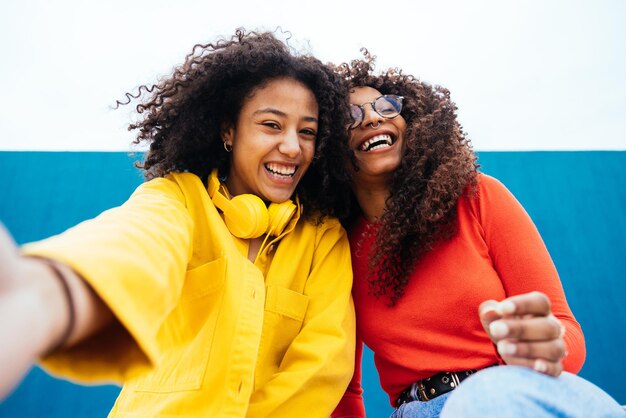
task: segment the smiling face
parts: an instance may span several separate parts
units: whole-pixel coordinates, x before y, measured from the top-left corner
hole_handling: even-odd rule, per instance
[[[277,203],[285,201],[292,196],[298,183],[308,168],[314,155],[316,138],[318,127],[318,106],[313,92],[300,82],[290,78],[283,78],[269,81],[262,87],[255,90],[252,95],[244,101],[235,126],[227,128],[222,134],[225,143],[232,145],[231,162],[226,184],[232,196],[246,193],[255,194],[264,200]]]
[[[377,182],[388,180],[399,166],[404,150],[404,135],[406,128],[406,123],[403,117],[399,115],[391,119],[385,118],[375,112],[370,103],[382,95],[379,91],[370,87],[358,87],[350,90],[350,104],[364,105],[364,119],[358,127],[350,131],[350,147],[354,152],[359,170],[354,173],[354,181]]]

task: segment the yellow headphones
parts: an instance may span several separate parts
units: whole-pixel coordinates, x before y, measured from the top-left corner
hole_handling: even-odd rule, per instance
[[[271,203],[268,208],[260,197],[252,194],[241,194],[230,199],[226,186],[219,181],[216,168],[209,177],[208,192],[215,206],[223,212],[225,223],[229,230],[234,236],[245,239],[250,239],[259,237],[265,233],[272,236],[277,236],[282,233],[296,211],[296,205],[290,200],[280,203]]]

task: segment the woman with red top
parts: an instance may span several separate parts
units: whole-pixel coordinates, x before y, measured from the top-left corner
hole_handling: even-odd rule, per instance
[[[343,220],[350,232],[354,278],[353,294],[356,307],[358,340],[372,348],[381,384],[395,409],[391,417],[544,416],[623,416],[622,407],[597,387],[575,375],[583,365],[585,354],[584,336],[567,303],[555,266],[534,224],[514,196],[498,180],[478,172],[475,155],[456,117],[456,108],[446,89],[421,82],[395,69],[380,75],[373,75],[373,60],[367,52],[365,58],[335,69],[349,83],[351,118],[349,146],[353,199],[350,216]],[[365,417],[360,384],[360,356],[362,344],[357,345],[357,368],[350,386],[333,417]]]

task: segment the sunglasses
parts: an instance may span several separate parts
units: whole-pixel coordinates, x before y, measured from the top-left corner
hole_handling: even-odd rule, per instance
[[[367,102],[360,105],[350,104],[350,113],[352,118],[352,122],[349,126],[349,129],[356,129],[363,121],[365,114],[364,106],[370,104],[375,112],[382,117],[388,119],[392,119],[399,115],[402,109],[402,104],[403,96],[391,95],[382,95],[371,102]]]

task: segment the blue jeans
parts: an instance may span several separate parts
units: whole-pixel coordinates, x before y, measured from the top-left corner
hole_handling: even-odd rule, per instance
[[[519,417],[540,418],[546,417],[563,418],[626,417],[626,412],[613,398],[591,383],[573,374],[564,373],[558,378],[547,376],[526,368],[514,366],[502,366],[485,369],[469,377],[455,390],[427,402],[414,401],[403,405],[392,414],[391,418],[468,418],[498,417],[515,418]]]

